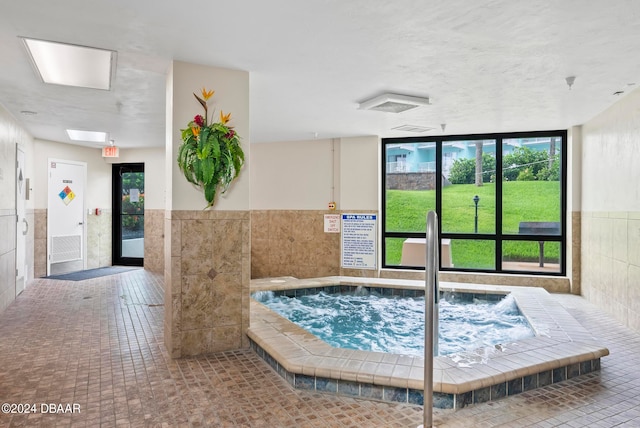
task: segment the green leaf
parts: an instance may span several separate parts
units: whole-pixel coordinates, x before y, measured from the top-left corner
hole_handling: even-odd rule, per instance
[[[199,141],[198,146],[199,150],[202,151],[204,146],[205,145],[209,135],[210,131],[209,127],[204,127],[200,129]]]
[[[228,127],[227,127],[221,123],[217,122],[219,123],[216,123],[212,124],[212,126],[215,130],[219,132],[223,135],[227,134],[229,131]]]
[[[211,150],[210,145],[205,143],[202,148],[202,150],[199,154],[199,158],[202,160],[206,159],[210,156]]]
[[[220,142],[218,138],[216,138],[215,134],[213,134],[211,139],[212,155],[213,158],[218,159],[220,156],[221,149],[220,148]]]
[[[237,142],[235,142],[232,146],[232,156],[234,168],[236,172],[236,176],[238,175],[241,168],[244,163],[244,154],[241,148]]]
[[[198,184],[202,182],[202,175],[201,162],[197,157],[193,159],[192,165],[194,178],[195,180]]]
[[[193,184],[197,184],[194,177],[192,163],[193,165],[193,158],[194,154],[193,150],[193,146],[185,143],[179,147],[178,154],[178,163],[180,168],[183,172],[187,180]]]
[[[211,158],[206,158],[202,160],[202,181],[204,185],[212,184],[215,170],[215,164]]]
[[[216,190],[217,184],[209,184],[204,186],[205,199],[206,199],[208,203],[207,208],[213,205],[216,193]]]

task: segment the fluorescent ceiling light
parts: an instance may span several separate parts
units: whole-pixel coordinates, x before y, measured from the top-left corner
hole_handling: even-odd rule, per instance
[[[25,45],[42,80],[46,83],[82,87],[97,89],[110,90],[111,84],[112,69],[115,63],[115,55],[114,51],[33,39],[23,38]]]
[[[368,110],[373,110],[387,112],[397,113],[418,107],[419,106],[429,105],[429,98],[425,98],[396,94],[387,93],[365,101],[359,104],[359,109]]]
[[[68,134],[70,139],[76,141],[93,142],[97,142],[102,143],[106,142],[107,135],[106,132],[94,131],[73,130],[67,129]]]

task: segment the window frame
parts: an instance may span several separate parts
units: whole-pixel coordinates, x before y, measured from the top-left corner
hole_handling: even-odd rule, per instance
[[[443,158],[442,149],[444,141],[496,140],[496,177],[501,177],[495,184],[495,233],[443,233],[440,221],[438,223],[439,246],[442,239],[487,240],[494,242],[495,248],[495,269],[448,267],[443,267],[439,259],[439,270],[450,272],[466,272],[562,276],[566,276],[567,208],[567,170],[568,134],[567,130],[553,130],[551,131],[542,131],[435,136],[388,138],[381,138],[381,164],[382,177],[381,184],[381,265],[383,269],[398,269],[423,270],[424,267],[393,265],[387,263],[386,238],[425,238],[425,232],[390,232],[386,230],[387,216],[386,208],[387,204],[386,186],[387,180],[387,166],[386,147],[391,144],[436,143],[436,177],[442,177]],[[503,233],[503,141],[508,139],[539,138],[546,137],[561,137],[560,194],[560,235],[543,235]],[[555,272],[528,270],[503,269],[503,241],[539,241],[560,243],[559,271]],[[435,179],[436,199],[436,212],[440,219],[442,212],[442,179]]]

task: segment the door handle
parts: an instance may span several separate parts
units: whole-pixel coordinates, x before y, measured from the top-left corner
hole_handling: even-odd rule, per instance
[[[83,222],[79,222],[78,225],[83,225]]]
[[[22,234],[25,235],[27,235],[29,230],[29,225],[26,219],[24,217],[23,219],[23,223],[24,221],[25,228]]]

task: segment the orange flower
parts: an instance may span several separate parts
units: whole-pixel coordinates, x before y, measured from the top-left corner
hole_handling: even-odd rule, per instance
[[[207,91],[203,86],[202,91],[202,98],[206,101],[216,92],[213,90]]]
[[[191,127],[191,130],[194,136],[196,137],[200,136],[199,135],[200,128],[198,127]]]
[[[222,124],[226,124],[230,119],[231,113],[229,113],[225,115],[221,109],[220,116],[220,120]]]

